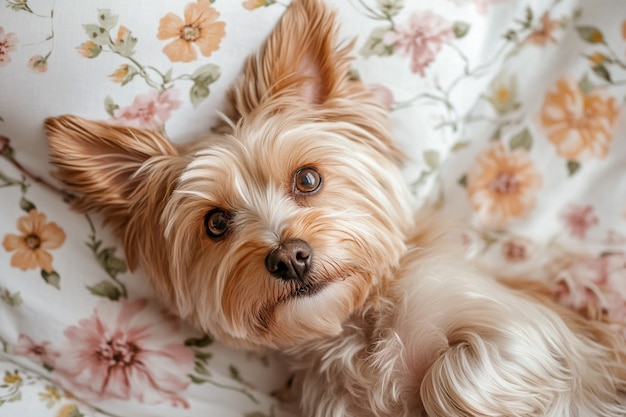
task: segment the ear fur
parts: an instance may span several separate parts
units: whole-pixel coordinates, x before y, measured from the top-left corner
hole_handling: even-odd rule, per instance
[[[359,127],[378,138],[369,145],[398,163],[404,160],[404,156],[394,145],[389,133],[388,112],[364,84],[350,75],[351,51],[355,42],[339,45],[337,15],[320,0],[294,0],[288,8],[260,51],[248,58],[243,74],[228,93],[234,114],[230,115],[233,122],[258,115],[266,119],[273,114],[296,108],[301,109],[304,115],[323,120],[347,122]],[[230,132],[226,126],[225,131]]]
[[[296,0],[289,7],[259,53],[250,57],[245,66],[243,77],[231,93],[238,114],[242,116],[256,108],[264,101],[282,96],[293,96],[301,98],[311,104],[322,104],[330,98],[338,94],[343,83],[348,82],[349,59],[347,55],[353,44],[340,49],[336,48],[337,27],[335,21],[335,15],[318,0],[300,1]]]
[[[160,240],[158,234],[152,239],[145,235],[159,231],[160,214],[165,197],[171,193],[179,173],[187,162],[172,144],[156,132],[112,125],[103,122],[89,121],[73,115],[47,119],[45,123],[50,149],[50,161],[58,168],[54,174],[76,198],[73,202],[74,208],[84,212],[99,212],[103,214],[106,222],[112,226],[118,236],[123,239],[128,263],[132,269],[143,252],[151,253],[145,248],[139,250],[139,245],[152,244],[157,245]],[[144,232],[143,236],[136,235]]]

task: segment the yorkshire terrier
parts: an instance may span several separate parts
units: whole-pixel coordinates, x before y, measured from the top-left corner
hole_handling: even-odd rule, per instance
[[[228,93],[233,111],[216,132],[185,146],[175,146],[158,133],[66,116],[48,119],[46,125],[55,174],[76,198],[74,206],[83,212],[100,212],[123,241],[129,266],[143,268],[161,300],[184,319],[229,345],[251,349],[279,349],[290,357],[296,376],[301,414],[307,417],[427,416],[622,417],[626,415],[626,368],[624,343],[600,321],[588,319],[553,302],[550,294],[533,281],[505,283],[471,266],[446,237],[446,229],[427,215],[416,215],[401,168],[404,158],[392,141],[387,112],[362,83],[349,75],[351,43],[338,44],[336,15],[319,0],[294,0],[260,52],[248,59],[242,75]]]

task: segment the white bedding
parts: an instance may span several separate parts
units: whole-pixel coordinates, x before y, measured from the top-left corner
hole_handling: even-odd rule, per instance
[[[95,217],[71,212],[50,175],[42,123],[46,117],[67,113],[163,131],[173,141],[183,142],[208,130],[225,105],[224,92],[237,75],[247,54],[258,48],[286,7],[287,0],[199,0],[195,2],[2,0],[0,15],[0,239],[0,416],[243,416],[252,417],[292,415],[269,394],[285,385],[288,375],[279,357],[234,351],[184,326],[153,300],[141,271],[127,271],[122,248]],[[626,3],[622,0],[327,0],[341,11],[345,39],[357,38],[354,71],[389,108],[398,142],[410,158],[405,175],[421,204],[433,206],[468,225],[462,238],[470,255],[499,270],[515,275],[539,266],[559,299],[576,309],[601,308],[623,333],[626,305]],[[193,10],[203,10],[208,17],[197,24],[212,36],[189,42],[175,35],[192,22]]]

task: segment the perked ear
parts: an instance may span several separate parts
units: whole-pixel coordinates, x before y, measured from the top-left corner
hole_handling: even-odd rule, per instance
[[[84,212],[100,212],[121,238],[128,242],[131,238],[129,223],[135,222],[134,213],[141,212],[147,218],[156,214],[160,204],[175,183],[175,179],[184,165],[184,158],[178,156],[178,150],[163,137],[151,131],[111,125],[104,122],[91,121],[74,116],[62,116],[57,118],[49,118],[45,122],[50,150],[50,160],[57,169],[53,175],[63,183],[65,189],[75,195],[74,208]],[[132,252],[134,245],[129,244],[126,250]],[[134,263],[131,255],[128,263]]]
[[[246,64],[243,75],[231,91],[231,98],[238,116],[246,115],[265,101],[285,96],[297,97],[313,105],[321,105],[331,98],[346,95],[343,88],[350,88],[349,71],[350,60],[348,54],[354,42],[339,48],[337,44],[337,29],[335,13],[318,0],[294,0],[287,10],[259,53],[250,57]]]

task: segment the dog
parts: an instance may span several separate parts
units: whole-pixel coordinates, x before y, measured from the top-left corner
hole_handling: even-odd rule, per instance
[[[296,376],[293,388],[298,392],[300,412],[307,417],[415,417],[520,416],[529,417],[617,417],[626,415],[626,368],[623,342],[600,321],[590,320],[555,303],[546,289],[534,281],[503,282],[470,264],[449,237],[448,227],[427,213],[416,213],[401,169],[404,159],[391,137],[387,112],[363,84],[349,75],[351,43],[339,42],[337,15],[320,0],[294,0],[260,51],[247,60],[243,73],[228,93],[233,110],[215,133],[206,135],[188,145],[175,146],[158,133],[67,116],[48,119],[45,123],[55,175],[75,197],[74,208],[84,212],[99,212],[123,242],[128,265],[144,270],[159,298],[179,316],[228,345],[253,350],[276,349],[287,354]]]

